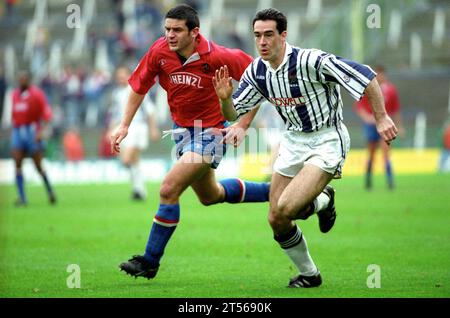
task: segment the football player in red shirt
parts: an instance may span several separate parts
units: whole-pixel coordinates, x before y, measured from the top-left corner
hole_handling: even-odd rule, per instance
[[[379,145],[382,150],[384,159],[388,186],[392,190],[394,187],[392,164],[390,158],[390,145],[382,141],[376,129],[375,122],[368,99],[365,95],[360,101],[355,103],[355,110],[364,123],[364,130],[367,141],[369,158],[368,156],[365,183],[366,189],[370,190],[372,187],[372,168],[376,151]],[[404,129],[400,109],[400,104],[396,86],[388,80],[382,66],[378,66],[374,69],[377,73],[377,79],[381,89],[385,102],[385,107],[388,114],[393,120],[399,131],[400,136],[404,136]]]
[[[218,166],[226,150],[226,144],[221,142],[224,134],[232,130],[242,132],[237,139],[241,140],[258,109],[242,117],[237,124],[230,126],[221,113],[219,101],[216,95],[212,82],[215,71],[223,65],[228,65],[231,77],[238,81],[253,58],[240,50],[222,47],[204,38],[199,32],[200,25],[197,12],[188,5],[179,5],[169,10],[165,18],[165,36],[157,40],[150,48],[134,71],[129,80],[131,90],[124,115],[118,128],[111,136],[111,148],[114,153],[120,152],[120,142],[126,137],[130,123],[145,95],[158,77],[160,85],[167,91],[170,110],[175,127],[171,132],[176,144],[175,152],[178,160],[165,177],[160,187],[160,204],[154,219],[144,256],[137,255],[120,265],[121,270],[135,277],[140,276],[151,278],[155,277],[165,248],[179,221],[180,210],[179,197],[190,185],[203,205],[209,205],[224,202],[234,203],[247,202],[261,202],[268,201],[269,191],[269,184],[246,182],[236,178],[216,182],[214,169]]]
[[[48,178],[42,166],[42,162],[44,151],[43,134],[52,116],[52,112],[50,107],[42,90],[31,84],[30,75],[27,71],[20,71],[18,77],[19,87],[14,90],[12,94],[12,120],[13,126],[11,138],[11,149],[12,156],[15,162],[16,172],[16,184],[19,196],[16,205],[26,205],[27,201],[24,189],[24,181],[22,169],[22,163],[24,158],[28,155],[32,158],[38,172],[41,176],[45,185],[50,203],[53,204],[56,202],[56,197]]]

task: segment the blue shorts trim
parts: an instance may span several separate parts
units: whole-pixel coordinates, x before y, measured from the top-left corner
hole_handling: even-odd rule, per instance
[[[219,128],[181,127],[175,124],[174,123],[173,129],[180,130],[173,133],[172,137],[176,144],[176,155],[178,160],[185,152],[193,152],[201,155],[205,157],[211,157],[211,168],[215,169],[218,167],[226,152],[227,146],[226,144],[220,144],[221,141],[224,135],[216,130]],[[224,128],[229,126],[229,122],[225,121],[223,124]]]
[[[44,144],[42,141],[36,142],[36,135],[37,129],[35,124],[31,124],[29,125],[25,125],[13,128],[11,136],[11,149],[14,150],[24,151],[26,154],[33,155],[35,153],[44,149]]]
[[[364,124],[363,129],[364,127],[364,132],[366,136],[367,141],[370,142],[378,142],[381,138],[377,131],[376,126],[375,124]]]

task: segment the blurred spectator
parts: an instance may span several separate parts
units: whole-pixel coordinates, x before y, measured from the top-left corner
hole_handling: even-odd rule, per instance
[[[7,87],[6,79],[4,73],[2,66],[0,66],[0,124],[2,121],[3,111],[4,107],[4,103],[5,95]]]
[[[66,160],[74,162],[80,161],[84,159],[84,149],[83,142],[78,129],[74,128],[69,128],[64,135],[63,140],[63,145],[64,153]]]
[[[67,65],[63,71],[63,75],[61,81],[62,105],[65,116],[65,126],[68,127],[79,126],[81,114],[83,110],[81,102],[82,102],[82,75],[78,72],[74,70],[72,66]]]
[[[387,179],[387,182],[389,189],[393,189],[394,185],[392,164],[390,158],[390,145],[383,141],[377,131],[374,118],[368,98],[365,95],[362,99],[354,104],[355,111],[364,123],[364,130],[367,140],[368,158],[366,171],[365,184],[366,189],[369,190],[372,188],[372,169],[375,157],[375,153],[379,145],[382,149]],[[398,133],[400,137],[404,137],[404,131],[399,100],[397,90],[394,84],[389,81],[382,66],[378,66],[374,69],[377,73],[377,80],[381,88],[385,103],[386,112],[391,117],[398,129]]]
[[[46,50],[49,40],[49,33],[47,28],[43,26],[39,26],[36,31],[36,37],[31,58],[31,70],[34,75],[39,79],[45,76],[46,56]]]
[[[50,74],[48,73],[44,75],[40,82],[40,86],[42,90],[43,89],[47,97],[50,104],[53,104],[54,102],[54,86],[55,84]]]
[[[83,84],[83,91],[86,102],[86,107],[85,124],[89,127],[93,127],[97,125],[98,119],[99,116],[103,116],[105,110],[104,103],[104,94],[106,87],[109,82],[109,75],[105,72],[99,69],[97,69],[92,73],[88,75]]]
[[[123,31],[125,22],[125,16],[123,10],[123,0],[111,0],[113,9],[114,10],[114,14],[118,28],[118,31],[121,32]]]

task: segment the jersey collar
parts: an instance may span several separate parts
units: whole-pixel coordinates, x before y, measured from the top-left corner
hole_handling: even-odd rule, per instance
[[[290,56],[292,53],[292,47],[288,42],[284,42],[286,43],[285,51],[283,59],[281,63],[275,71],[271,66],[269,62],[262,59],[261,60],[267,67],[270,70],[274,72],[278,71],[288,60]]]
[[[211,46],[209,41],[199,33],[196,40],[197,42],[197,50],[187,59],[183,65],[184,65],[200,60],[200,56],[211,52]]]

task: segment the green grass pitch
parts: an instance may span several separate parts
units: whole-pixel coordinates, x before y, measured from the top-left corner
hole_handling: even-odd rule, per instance
[[[119,271],[118,264],[134,254],[142,254],[157,205],[158,184],[149,184],[150,198],[146,203],[136,203],[129,201],[129,185],[57,185],[58,205],[53,207],[48,205],[42,186],[31,186],[27,188],[30,204],[25,208],[14,208],[12,203],[16,190],[11,186],[0,186],[0,297],[193,297],[267,297],[450,297],[450,175],[443,175],[397,176],[397,190],[391,192],[386,189],[382,176],[375,178],[375,189],[367,193],[362,187],[362,178],[348,177],[332,183],[337,190],[336,203],[338,216],[335,227],[329,234],[322,234],[318,228],[317,216],[298,222],[306,237],[312,255],[322,274],[323,286],[313,289],[287,289],[287,282],[296,272],[290,261],[273,240],[267,220],[267,204],[218,205],[207,207],[201,206],[192,191],[188,190],[181,198],[181,221],[168,246],[156,279],[150,281],[140,278],[136,280]],[[81,289],[67,288],[66,281],[70,274],[66,271],[69,264],[79,264],[81,271]],[[367,288],[368,268],[372,264],[380,266],[381,288]]]

